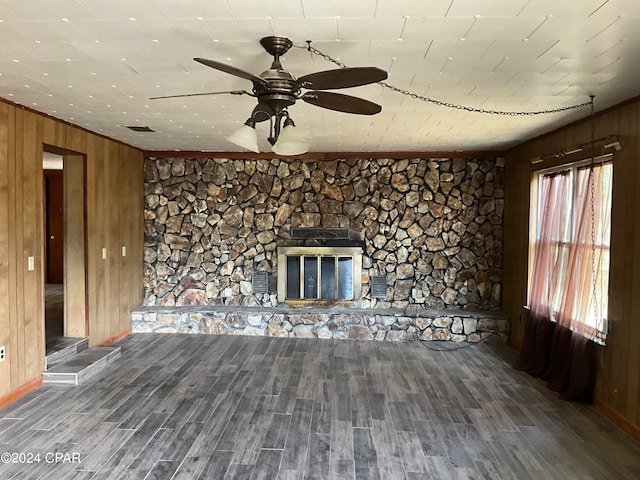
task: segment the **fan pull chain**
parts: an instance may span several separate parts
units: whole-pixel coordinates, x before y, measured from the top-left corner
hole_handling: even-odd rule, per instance
[[[547,114],[557,113],[589,106],[593,107],[593,98],[591,97],[590,101],[565,107],[535,111],[505,111],[477,108],[443,101],[416,94],[400,88],[383,81],[376,82],[383,87],[411,98],[449,108],[471,112],[495,115],[510,116],[533,116]],[[341,68],[347,68],[346,64],[333,58],[317,49],[311,45],[311,41],[307,39],[307,50],[313,54],[317,55]]]

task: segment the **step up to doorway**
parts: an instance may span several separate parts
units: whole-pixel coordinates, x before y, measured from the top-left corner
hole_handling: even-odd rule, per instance
[[[43,373],[43,383],[50,384],[58,384],[79,385],[94,375],[107,366],[121,355],[120,347],[91,347],[83,350],[72,357],[54,365]]]
[[[60,363],[67,361],[88,348],[88,338],[68,337],[59,337],[47,344],[47,353],[45,359],[45,369],[47,370]]]

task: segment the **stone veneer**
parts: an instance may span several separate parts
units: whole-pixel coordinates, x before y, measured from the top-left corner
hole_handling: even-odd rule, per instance
[[[312,338],[398,341],[415,340],[433,340],[476,343],[496,334],[506,341],[509,329],[508,319],[499,312],[436,311],[420,308],[409,308],[404,311],[391,309],[364,309],[306,308],[302,311],[277,307],[193,306],[189,307],[142,307],[132,313],[132,332],[227,334],[238,335]]]
[[[147,158],[145,162],[145,192],[144,305],[169,307],[199,305],[277,306],[276,291],[259,295],[252,293],[252,271],[277,272],[277,246],[297,244],[291,237],[292,227],[347,227],[364,241],[362,307],[404,309],[415,304],[428,309],[497,310],[501,304],[503,187],[504,160],[448,158],[438,159],[363,159],[315,161],[269,159],[235,160],[220,158]],[[252,327],[261,332],[278,326],[290,333],[306,321],[276,320],[253,326],[248,318],[236,328]],[[387,298],[371,299],[367,277],[383,275],[387,280]],[[371,335],[379,335],[371,328],[391,321],[363,319],[353,325],[366,325]],[[179,321],[174,316],[167,322],[195,326],[203,319],[181,317]],[[331,331],[329,318],[322,319],[315,332]],[[226,333],[235,333],[236,321],[225,316]],[[464,330],[464,317],[453,317],[456,331]],[[429,336],[413,321],[414,333]],[[429,329],[437,318],[428,317]]]

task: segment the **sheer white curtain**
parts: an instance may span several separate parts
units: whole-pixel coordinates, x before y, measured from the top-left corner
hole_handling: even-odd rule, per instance
[[[605,333],[602,319],[606,318],[609,263],[609,253],[612,163],[577,168],[572,175],[568,170],[542,176],[539,201],[538,232],[535,245],[531,285],[530,308],[535,315],[546,317],[593,340],[603,342]]]
[[[609,162],[540,175],[537,205],[538,209],[536,234],[534,239],[529,300],[530,314],[518,367],[549,381],[551,388],[560,392],[567,398],[590,401],[595,380],[595,342],[604,343],[605,335],[603,321],[607,312],[612,174],[613,164]]]

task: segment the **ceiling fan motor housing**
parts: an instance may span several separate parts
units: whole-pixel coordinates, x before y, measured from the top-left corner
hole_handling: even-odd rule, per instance
[[[258,84],[254,85],[254,94],[258,97],[259,103],[266,104],[276,113],[294,104],[300,91],[300,88],[295,78],[288,72],[282,69],[279,61],[274,61],[271,69],[267,70],[260,74],[260,77],[266,81],[266,85],[262,85]]]
[[[275,58],[274,59],[271,68],[261,73],[259,77],[266,81],[266,84],[254,84],[254,94],[258,97],[259,103],[266,105],[276,114],[295,103],[301,90],[294,76],[282,68],[279,58],[287,52],[293,44],[291,40],[285,37],[271,36],[262,38],[260,42],[264,49]]]

